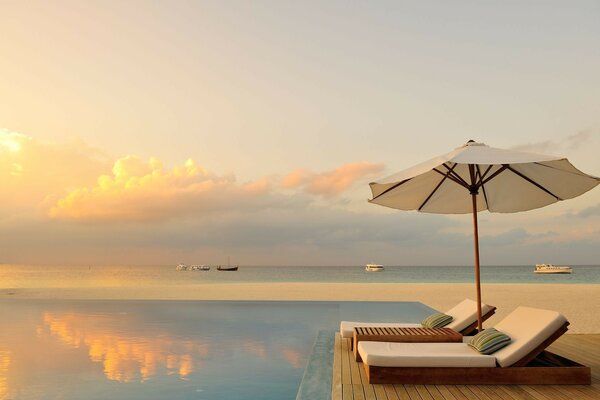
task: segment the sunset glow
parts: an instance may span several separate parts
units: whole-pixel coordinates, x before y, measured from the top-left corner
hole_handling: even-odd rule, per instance
[[[0,400],[151,400],[156,399],[317,400],[415,394],[418,398],[498,396],[501,390],[514,397],[575,393],[592,398],[600,386],[585,387],[591,366],[598,372],[600,307],[600,2],[588,0],[502,1],[343,1],[309,2],[286,0],[54,0],[4,0],[0,8],[0,311]],[[458,343],[436,343],[426,361],[414,356],[420,341],[445,341],[447,335],[423,335],[421,330],[370,335],[353,340],[404,342],[360,344],[349,350],[352,331],[344,321],[417,324],[445,311],[464,330],[451,337]],[[537,349],[514,363],[529,371],[462,373],[474,365],[509,365],[486,350],[482,358],[461,336],[488,335],[491,325],[507,330],[484,345],[514,346],[508,360],[527,347]],[[437,348],[459,356],[439,362],[461,367],[442,376],[421,366],[436,362]],[[578,385],[538,391],[544,373]],[[503,325],[501,321],[523,307],[527,310]],[[396,362],[410,373],[387,372]],[[536,366],[561,363],[556,373]],[[555,323],[558,331],[545,337]]]

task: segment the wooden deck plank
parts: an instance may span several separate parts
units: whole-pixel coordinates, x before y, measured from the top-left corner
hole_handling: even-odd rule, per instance
[[[448,390],[452,393],[457,400],[469,400],[469,396],[468,398],[457,386],[453,385],[449,385],[448,387],[447,385]]]
[[[365,397],[363,388],[362,384],[358,383],[354,383],[356,384],[352,384],[353,392],[353,396],[354,400],[365,400]]]
[[[394,387],[395,389],[399,399],[402,400],[410,400],[410,397],[404,385],[394,385]]]
[[[332,387],[332,400],[496,400],[500,399],[515,400],[563,400],[580,399],[585,400],[600,399],[600,335],[565,335],[552,345],[549,350],[588,366],[592,367],[592,385],[443,385],[369,385],[363,365],[355,361],[349,348],[348,341],[336,335]]]
[[[365,400],[375,400],[377,399],[373,385],[369,384],[367,378],[366,373],[361,364],[359,367],[361,382],[363,386],[364,393],[365,397]]]
[[[475,385],[473,386],[469,386],[469,389],[470,387],[472,391],[477,391],[479,398],[483,397],[490,400],[502,400],[506,399],[506,396],[499,396],[496,392],[493,387],[495,385]]]
[[[472,400],[470,399],[479,400],[485,400],[487,399],[483,399],[477,396],[477,394],[472,391],[471,390],[470,388],[465,385],[457,385],[457,388],[464,394],[467,399]]]
[[[331,396],[332,400],[342,400],[342,375],[341,368],[342,358],[341,339],[341,335],[338,333],[336,333],[334,341],[333,373],[332,386],[332,394]]]
[[[571,387],[567,388],[563,386],[557,386],[559,385],[553,387],[561,393],[566,396],[571,396],[572,399],[574,394],[578,399],[587,400],[596,400],[600,397],[591,391],[585,390],[586,389],[581,390],[577,387]]]
[[[403,385],[407,392],[411,400],[422,400],[422,398],[419,393],[416,387],[416,385],[408,384],[404,384],[406,385]]]
[[[436,387],[445,400],[458,400],[446,385],[437,385],[434,387]]]
[[[350,352],[348,347],[348,343],[347,339],[342,339],[341,343],[342,359],[342,385],[348,385],[352,383],[350,365]]]
[[[532,385],[531,388],[547,397],[547,398],[551,399],[560,400],[571,400],[572,398],[573,397],[568,397],[557,391],[553,388],[549,386],[543,385]]]
[[[342,396],[343,400],[353,400],[353,389],[352,384],[342,384]]]
[[[365,400],[376,400],[376,395],[373,386],[374,385],[368,384],[366,373],[362,365],[359,365],[359,369],[360,373],[361,383],[364,393]]]
[[[567,340],[555,342],[550,348],[554,349],[558,352],[563,351],[578,355],[576,357],[581,357],[587,361],[596,365],[600,364],[600,353],[587,351],[587,349],[597,347],[600,343],[600,337],[596,339],[592,340],[589,338],[585,338],[584,335],[571,335],[574,336],[581,336],[577,338],[568,338],[566,334]]]
[[[384,388],[383,385],[379,384],[378,384],[373,385],[373,386],[377,400],[388,400],[388,398]]]
[[[399,396],[397,394],[395,389],[393,385],[387,384],[385,385],[383,385],[385,392],[387,396],[388,400],[400,400]]]
[[[415,385],[415,388],[421,397],[422,400],[434,400],[434,398],[433,397],[425,386],[426,385]]]
[[[521,388],[529,394],[533,396],[535,399],[540,400],[552,400],[546,395],[537,391],[533,388],[528,386],[520,386]]]
[[[517,385],[499,385],[494,387],[495,391],[502,397],[502,396],[506,397],[507,394],[511,399],[516,400],[542,400],[535,397],[527,392],[521,387]]]
[[[350,355],[350,375],[353,384],[362,384],[362,380],[360,378],[360,372],[358,369],[358,365]],[[364,369],[362,365],[362,363],[360,367]]]
[[[424,386],[429,393],[433,400],[445,400],[444,396],[440,393],[439,389],[434,385],[424,385]]]

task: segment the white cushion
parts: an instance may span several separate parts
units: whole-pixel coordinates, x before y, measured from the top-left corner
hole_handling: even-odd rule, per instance
[[[459,332],[477,320],[477,303],[470,299],[466,299],[445,313],[453,317],[453,321],[449,324],[445,326]],[[341,321],[340,328],[340,333],[343,338],[352,338],[354,328],[362,326],[369,327],[421,327],[421,323],[407,323],[399,322],[395,323],[375,322],[365,322]],[[491,306],[482,303],[482,315],[488,312],[491,310]]]
[[[447,325],[444,327],[449,328],[459,332],[477,320],[477,302],[470,299],[466,299],[445,313],[454,319]],[[482,303],[482,316],[491,310],[491,306]]]
[[[358,351],[364,363],[371,366],[388,367],[495,367],[496,361],[495,356],[482,355],[464,343],[394,343],[361,341],[358,345]]]
[[[421,327],[421,323],[407,323],[373,322],[363,322],[345,321],[341,321],[340,326],[340,333],[343,338],[353,338],[353,332],[355,327],[394,327],[398,328],[415,327]]]
[[[507,367],[512,365],[521,359],[541,344],[564,324],[568,320],[561,314],[554,311],[525,307],[519,307],[494,326],[497,330],[506,334],[512,339],[511,343],[502,349],[493,354],[497,360],[498,364],[503,367]]]

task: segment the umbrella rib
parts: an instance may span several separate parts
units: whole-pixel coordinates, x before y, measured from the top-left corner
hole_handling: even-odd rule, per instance
[[[557,196],[541,185],[530,178],[512,168],[513,167],[507,166],[507,170],[508,169],[515,174],[530,183],[537,187],[558,200],[562,200],[561,198]]]
[[[481,182],[479,186],[483,186],[483,185],[491,180],[501,173],[506,170],[509,166],[508,164],[502,164],[502,167],[500,168],[495,172],[488,178]]]
[[[461,182],[462,182],[462,185],[466,187],[469,187],[469,185],[458,173],[453,170],[456,165],[458,165],[456,162],[452,168],[451,168],[445,163],[441,164],[446,168],[452,177]]]
[[[477,175],[478,175],[480,180],[480,184],[479,186],[481,187],[486,205],[486,209],[487,207],[489,209],[487,196],[484,185],[483,184],[483,177],[482,177],[479,165],[477,163],[476,167],[477,171]],[[485,172],[484,175],[491,169],[491,164]]]
[[[417,211],[421,211],[421,210],[427,203],[430,199],[444,182],[445,181],[456,166],[458,164],[454,164],[451,169],[450,168],[444,177],[443,177],[434,189],[428,196],[420,206]]]
[[[401,185],[409,181],[414,178],[408,178],[410,179],[406,179],[398,183],[387,189],[378,195],[374,197],[370,201],[374,200],[395,189]]]
[[[552,169],[558,171],[577,176],[584,177],[588,177],[596,180],[600,180],[600,178],[592,176],[591,176],[580,171],[576,172],[561,169],[553,166],[547,165],[541,162],[534,162],[535,165],[537,165]]]
[[[490,164],[482,176],[480,173],[480,182],[482,183],[485,178],[493,166],[493,163],[491,166]],[[478,165],[478,169],[479,171],[479,167]]]
[[[446,174],[436,168],[433,168],[433,172],[434,171],[456,183],[468,189],[469,187],[465,183],[458,180],[454,177],[447,173]]]

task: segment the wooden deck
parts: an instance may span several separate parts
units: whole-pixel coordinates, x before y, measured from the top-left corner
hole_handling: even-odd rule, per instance
[[[349,348],[349,339],[342,339],[337,332],[335,339],[332,390],[332,400],[506,400],[563,400],[580,399],[585,400],[600,399],[600,334],[590,335],[565,335],[548,348],[551,351],[588,366],[592,367],[592,386],[564,385],[409,385],[368,385],[362,362],[357,364]]]

